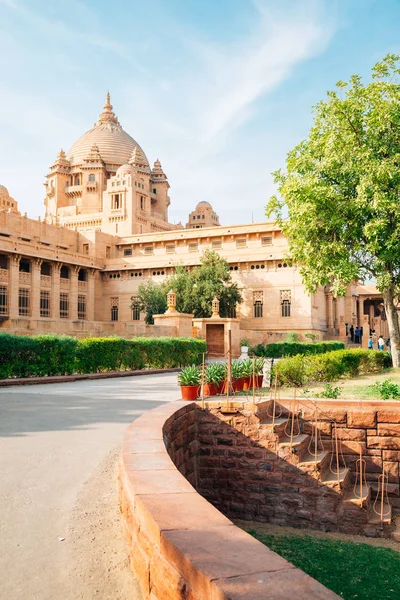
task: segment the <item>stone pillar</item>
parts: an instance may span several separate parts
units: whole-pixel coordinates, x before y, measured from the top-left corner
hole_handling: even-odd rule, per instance
[[[332,294],[329,293],[327,296],[327,324],[328,330],[333,330],[334,326],[333,319],[333,298]]]
[[[95,277],[96,269],[88,269],[88,275],[87,294],[86,298],[87,306],[87,320],[93,322],[95,319]]]
[[[346,327],[344,319],[344,315],[341,315],[339,318],[339,335],[340,341],[347,342],[346,329]]]
[[[40,319],[40,280],[42,259],[34,258],[31,262],[32,266],[31,283],[31,319]]]
[[[369,319],[369,315],[363,315],[362,320],[363,333],[362,340],[362,348],[368,348],[368,343],[370,330]]]
[[[53,263],[52,268],[52,284],[51,305],[50,309],[52,319],[58,321],[60,318],[60,277],[61,263]]]
[[[78,292],[78,274],[80,267],[78,266],[74,266],[70,268],[70,285],[69,308],[69,319],[76,321],[78,318],[77,312]]]
[[[364,298],[360,298],[359,296],[358,301],[358,312],[359,322],[359,326],[364,326]]]
[[[9,315],[10,319],[15,319],[19,317],[19,269],[20,255],[12,255],[10,259],[9,268],[10,266],[10,273],[9,306]]]
[[[369,313],[370,325],[372,329],[373,327],[373,321],[375,317],[375,308],[374,304],[371,304],[369,309]]]

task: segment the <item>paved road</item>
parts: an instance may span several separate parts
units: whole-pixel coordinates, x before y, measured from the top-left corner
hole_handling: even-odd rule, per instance
[[[149,409],[179,397],[175,373],[127,378],[40,385],[0,389],[0,598],[10,600],[68,600],[87,596],[78,594],[71,581],[71,547],[67,532],[78,530],[75,526],[71,528],[71,519],[81,516],[82,497],[86,498],[88,513],[82,516],[90,518],[91,501],[87,498],[93,488],[93,501],[99,503],[100,491],[112,482],[111,494],[115,494],[114,473],[102,484],[101,479],[109,470],[103,465],[116,457],[127,424]],[[101,513],[94,511],[92,516],[97,522],[79,532],[80,537],[90,536],[99,523],[103,523]],[[95,536],[90,540],[81,540],[81,549],[88,543],[81,560],[96,543]],[[99,582],[99,592],[93,592],[95,598],[106,597]],[[103,555],[114,551],[110,540],[111,549],[100,550]],[[92,485],[90,481],[100,477],[100,484]],[[91,579],[97,572],[91,569]],[[105,539],[101,532],[98,539]]]

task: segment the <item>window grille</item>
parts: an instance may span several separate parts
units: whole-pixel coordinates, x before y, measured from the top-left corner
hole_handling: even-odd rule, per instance
[[[260,301],[256,301],[254,304],[254,318],[262,318],[263,316],[263,303]]]
[[[0,286],[0,315],[8,315],[8,290],[7,286]]]
[[[86,320],[86,296],[84,295],[78,295],[78,320]]]
[[[170,254],[175,253],[175,244],[170,244],[166,245],[166,253]]]
[[[68,319],[69,317],[69,295],[66,293],[60,293],[60,318]]]
[[[215,249],[221,249],[222,247],[222,242],[220,241],[213,241],[212,244],[212,248]]]
[[[266,236],[261,238],[261,245],[264,246],[272,245],[272,237],[268,236]]]
[[[154,250],[152,246],[148,246],[144,247],[144,254],[147,255],[152,255],[154,252]]]
[[[284,317],[290,317],[291,315],[291,291],[289,290],[281,290],[280,294],[281,298],[281,316]]]
[[[239,248],[246,248],[247,246],[247,244],[246,239],[237,239],[236,242],[236,247]]]
[[[133,306],[132,309],[132,320],[135,321],[140,321],[140,311],[138,307],[139,306]]]
[[[132,256],[132,248],[125,248],[124,251],[124,256]]]
[[[19,291],[19,316],[29,316],[30,312],[30,290],[26,288],[20,288]]]
[[[190,243],[189,242],[188,247],[189,252],[197,252],[198,250],[198,243]]]
[[[42,317],[46,318],[50,317],[50,292],[48,291],[41,290],[40,293],[40,317]]]

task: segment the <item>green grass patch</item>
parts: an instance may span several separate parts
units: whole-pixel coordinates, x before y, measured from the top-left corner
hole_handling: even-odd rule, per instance
[[[248,530],[248,532],[261,542],[346,600],[392,600],[400,598],[400,554],[389,548],[376,547],[361,543],[346,542],[309,536],[277,536]]]

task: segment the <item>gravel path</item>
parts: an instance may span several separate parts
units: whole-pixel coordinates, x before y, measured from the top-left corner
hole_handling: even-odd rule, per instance
[[[121,442],[127,425],[145,411],[179,397],[175,373],[128,378],[42,385],[0,389],[0,571],[1,575],[0,600],[88,600],[94,598],[120,600],[141,598],[136,583],[129,570],[118,509],[116,489],[116,466]]]

